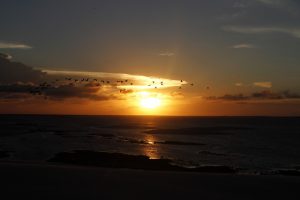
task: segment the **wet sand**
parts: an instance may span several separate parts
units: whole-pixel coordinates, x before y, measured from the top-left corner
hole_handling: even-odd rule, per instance
[[[300,199],[300,178],[288,176],[258,176],[225,174],[211,174],[187,172],[175,172],[140,170],[119,169],[88,167],[83,167],[65,165],[37,164],[11,163],[0,163],[0,173],[1,199],[88,199],[193,199],[260,199]]]

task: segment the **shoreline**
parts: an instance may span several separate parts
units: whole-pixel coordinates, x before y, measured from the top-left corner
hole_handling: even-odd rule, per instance
[[[0,159],[0,164],[22,164],[29,165],[34,164],[44,166],[64,166],[100,168],[115,169],[141,170],[148,171],[174,172],[197,173],[218,174],[241,175],[264,176],[291,176],[300,177],[300,167],[297,165],[291,168],[277,168],[261,170],[246,168],[241,168],[232,166],[224,165],[186,165],[183,163],[176,163],[176,161],[167,158],[151,159],[147,156],[143,155],[135,155],[113,152],[101,152],[86,150],[72,150],[74,151],[56,153],[53,157],[43,160],[30,161],[26,160],[15,160],[5,159]],[[3,154],[8,152],[3,151]]]

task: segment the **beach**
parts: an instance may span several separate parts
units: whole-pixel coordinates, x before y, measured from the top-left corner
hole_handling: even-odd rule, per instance
[[[300,199],[299,191],[300,181],[300,177],[282,176],[264,176],[242,175],[215,174],[199,173],[174,172],[121,169],[69,166],[71,165],[59,165],[20,163],[0,163],[0,171],[1,199],[108,199]]]
[[[1,199],[111,199],[247,199],[299,199],[300,178],[299,141],[299,118],[217,117],[169,117],[89,116],[39,116],[1,115],[0,124],[4,127],[0,139],[0,171]]]

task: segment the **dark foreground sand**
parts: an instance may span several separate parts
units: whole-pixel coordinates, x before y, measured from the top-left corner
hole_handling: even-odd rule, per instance
[[[237,199],[241,200],[248,199],[300,199],[300,177],[276,176],[260,176],[238,175],[212,174],[176,172],[149,171],[139,170],[117,169],[52,165],[29,164],[0,163],[0,200],[13,199],[85,199],[180,199]]]

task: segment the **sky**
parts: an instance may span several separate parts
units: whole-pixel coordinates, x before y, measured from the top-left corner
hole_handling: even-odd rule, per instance
[[[145,115],[149,114],[158,115],[257,115],[300,116],[300,2],[296,0],[164,0],[157,1],[135,0],[63,0],[2,0],[0,9],[0,113],[43,114],[54,114]],[[44,81],[49,85],[38,94],[37,89]],[[82,78],[89,78],[89,81],[79,82]],[[106,83],[98,83],[102,78]],[[72,77],[71,81],[64,79]]]

